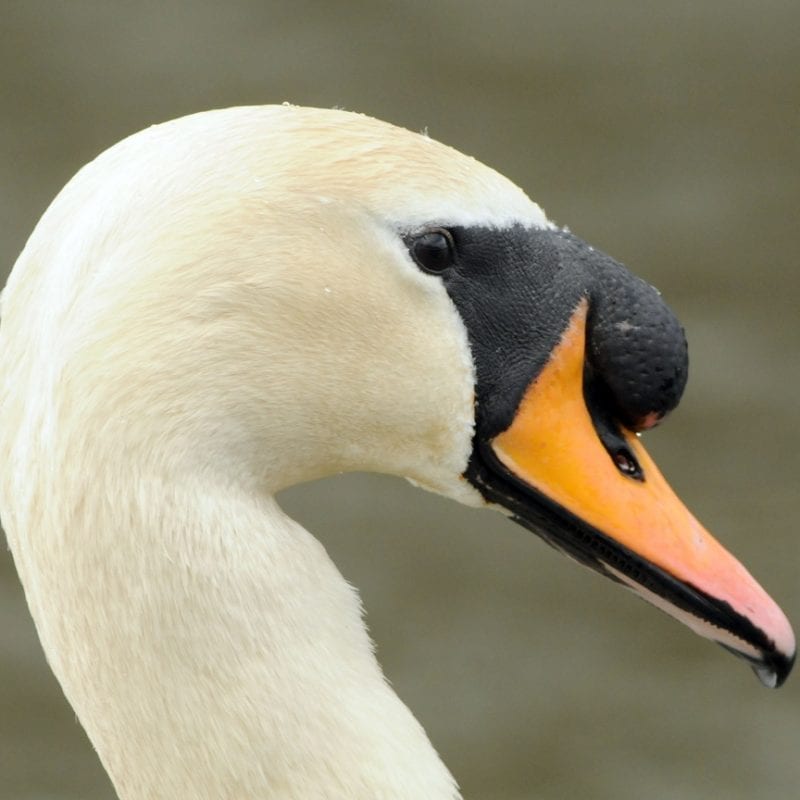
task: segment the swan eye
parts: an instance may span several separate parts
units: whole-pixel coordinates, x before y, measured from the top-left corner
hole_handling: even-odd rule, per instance
[[[418,265],[424,270],[431,273],[440,273],[453,265],[455,260],[455,247],[451,233],[443,229],[435,229],[424,232],[411,240],[409,248],[412,256]]]

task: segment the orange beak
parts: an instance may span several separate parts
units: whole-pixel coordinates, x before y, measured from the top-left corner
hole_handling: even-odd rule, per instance
[[[611,453],[600,439],[583,396],[587,303],[584,299],[574,313],[568,328],[542,371],[528,387],[509,428],[488,442],[489,457],[497,460],[510,483],[544,500],[546,506],[565,520],[572,532],[564,536],[544,534],[551,543],[623,584],[703,636],[714,640],[750,661],[765,684],[779,686],[791,668],[795,650],[794,635],[785,615],[742,565],[712,537],[677,498],[633,432],[620,430],[620,441],[629,452]],[[631,455],[640,468],[635,475],[631,471]]]

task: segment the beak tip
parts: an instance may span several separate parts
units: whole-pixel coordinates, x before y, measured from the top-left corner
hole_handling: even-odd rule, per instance
[[[753,669],[762,684],[768,688],[778,688],[783,684],[793,668],[796,653],[793,651],[788,655],[775,651],[766,658],[763,662],[753,665]]]

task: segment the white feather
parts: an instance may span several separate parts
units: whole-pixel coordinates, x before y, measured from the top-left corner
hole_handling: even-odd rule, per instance
[[[80,171],[50,206],[25,247],[4,293],[0,349],[0,441],[2,518],[47,657],[124,800],[210,798],[441,800],[458,797],[457,788],[418,724],[384,681],[363,624],[358,599],[313,537],[281,512],[271,495],[287,485],[347,469],[395,473],[466,503],[480,504],[479,495],[462,480],[472,438],[474,375],[466,332],[441,283],[415,269],[397,233],[427,224],[548,225],[542,211],[512,184],[478,162],[420,135],[350,113],[280,106],[213,111],[157,126],[122,141]]]

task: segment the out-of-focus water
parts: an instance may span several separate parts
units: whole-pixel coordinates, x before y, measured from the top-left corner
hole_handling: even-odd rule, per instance
[[[0,36],[0,263],[8,270],[47,202],[80,165],[121,137],[154,122],[209,107],[282,101],[359,110],[432,135],[495,166],[521,184],[558,221],[621,260],[659,287],[687,327],[692,359],[690,384],[681,409],[647,441],[675,486],[704,522],[747,564],[796,621],[800,623],[799,538],[796,534],[798,343],[800,152],[800,6],[795,2],[558,3],[370,2],[197,2],[193,4],[11,1],[3,4]],[[285,492],[284,505],[321,538],[348,579],[360,586],[382,662],[394,686],[420,718],[468,797],[495,800],[542,798],[740,800],[796,798],[800,784],[800,678],[775,693],[764,690],[741,664],[614,586],[567,562],[528,533],[492,513],[471,511],[381,476],[347,476]],[[0,800],[109,800],[113,792],[43,659],[9,555],[0,553]]]

